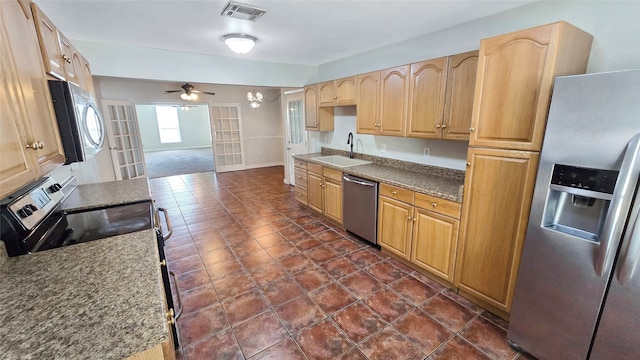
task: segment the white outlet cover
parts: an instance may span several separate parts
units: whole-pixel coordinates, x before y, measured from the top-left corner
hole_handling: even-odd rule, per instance
[[[424,148],[424,157],[429,157],[430,155],[430,148]]]

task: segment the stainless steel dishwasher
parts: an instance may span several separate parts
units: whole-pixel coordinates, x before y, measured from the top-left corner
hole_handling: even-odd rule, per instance
[[[377,220],[378,198],[378,183],[351,175],[343,174],[343,223],[346,230],[361,237],[362,238],[377,245]]]

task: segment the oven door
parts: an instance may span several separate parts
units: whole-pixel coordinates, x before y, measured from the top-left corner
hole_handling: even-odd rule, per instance
[[[173,231],[167,210],[163,208],[156,208],[154,203],[154,220],[156,233],[157,237],[162,276],[164,285],[166,302],[170,315],[173,311],[173,317],[177,320],[180,316],[183,310],[178,279],[175,273],[169,270],[164,249],[164,244],[172,235],[172,231]],[[174,320],[171,325],[175,349],[179,349],[179,335],[177,326]],[[161,211],[164,215],[167,226],[167,234],[162,234],[162,228],[159,214]],[[170,276],[173,280],[178,307],[176,307],[173,296]]]

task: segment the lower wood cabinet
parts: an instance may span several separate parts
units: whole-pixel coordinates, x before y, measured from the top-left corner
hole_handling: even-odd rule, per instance
[[[383,184],[380,188],[378,230],[378,242],[383,249],[399,257],[409,261],[413,264],[450,283],[453,283],[457,248],[460,208],[460,204],[442,199]]]
[[[538,162],[538,153],[534,152],[480,148],[469,148],[468,157],[469,168],[465,180],[462,220],[454,284],[459,288],[460,293],[477,299],[484,306],[503,316],[510,312],[521,254],[526,232]]]
[[[328,218],[342,225],[342,172],[313,163],[308,163],[307,184],[307,201],[310,208],[322,214]]]
[[[404,259],[409,260],[411,256],[411,247],[414,207],[410,204],[405,203],[383,196],[379,196],[378,242],[381,247]]]
[[[307,162],[299,160],[295,160],[294,165],[294,172],[295,180],[294,178],[295,186],[295,190],[294,188],[296,198],[299,202],[305,205],[309,204],[308,203],[307,186],[308,181],[307,178]]]

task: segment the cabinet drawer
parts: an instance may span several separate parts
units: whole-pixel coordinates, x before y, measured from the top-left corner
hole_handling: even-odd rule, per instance
[[[461,204],[456,202],[420,193],[415,193],[415,206],[418,207],[445,215],[458,219],[460,218],[460,214]]]
[[[414,202],[414,192],[410,190],[399,188],[391,185],[385,184],[380,184],[380,191],[379,189],[380,194],[406,203],[413,204]]]
[[[322,175],[322,165],[320,165],[313,163],[308,163],[307,166],[308,171],[318,174]]]
[[[295,159],[294,161],[294,165],[296,168],[305,169],[306,171],[307,167],[307,162],[305,161]]]
[[[301,186],[305,188],[307,187],[307,171],[303,169],[299,168],[295,167],[297,168],[294,168],[295,178],[295,183],[296,187]]]
[[[297,200],[302,203],[302,204],[307,205],[307,189],[308,188],[297,185],[296,184],[294,192],[295,191],[296,200]]]
[[[323,169],[323,173],[324,177],[332,179],[341,182],[342,180],[342,172],[334,169],[324,167]]]

